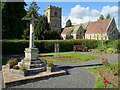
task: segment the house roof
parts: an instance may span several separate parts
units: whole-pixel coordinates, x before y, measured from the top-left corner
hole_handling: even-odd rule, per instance
[[[91,34],[98,33],[105,32],[107,28],[108,27],[110,22],[111,22],[112,19],[110,17],[109,19],[101,20],[93,22],[90,22],[87,28],[86,34],[90,34],[93,33]]]
[[[64,28],[63,32],[60,34],[68,34],[72,32],[74,28],[72,27],[68,27]]]
[[[68,27],[64,28],[63,32],[60,34],[67,34],[72,33],[76,33],[80,28],[81,26],[83,29],[87,29],[86,28],[88,24],[89,23],[84,23],[82,24],[75,25],[72,27]]]

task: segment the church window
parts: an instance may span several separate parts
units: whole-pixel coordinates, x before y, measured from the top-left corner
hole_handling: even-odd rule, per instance
[[[57,16],[57,12],[55,12],[54,15]]]
[[[91,40],[91,36],[90,34],[90,38]]]

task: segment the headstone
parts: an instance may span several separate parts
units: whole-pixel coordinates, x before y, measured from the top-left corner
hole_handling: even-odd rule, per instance
[[[54,47],[55,49],[55,57],[59,57],[59,44],[57,42]]]

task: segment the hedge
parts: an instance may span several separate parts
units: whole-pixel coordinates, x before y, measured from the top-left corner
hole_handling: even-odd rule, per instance
[[[101,46],[101,41],[99,40],[35,40],[35,47],[37,47],[39,51],[39,53],[45,53],[54,52],[54,44],[58,42],[60,46],[60,52],[73,51],[73,45],[75,44],[79,44],[87,46],[89,49],[94,49],[100,46]],[[13,54],[24,54],[25,47],[26,48],[30,47],[29,46],[29,41],[27,40],[2,40],[2,54],[5,55],[10,54],[8,55]],[[111,44],[109,45],[117,46],[114,44],[117,44],[118,49],[120,47],[120,43],[119,45],[120,40],[119,43],[118,40],[107,40],[109,41],[104,41],[105,46],[106,45]],[[115,41],[116,43],[114,43]]]

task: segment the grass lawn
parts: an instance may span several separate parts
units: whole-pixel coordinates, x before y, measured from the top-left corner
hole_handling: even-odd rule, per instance
[[[54,62],[52,63],[56,62],[60,62],[71,63],[69,64],[74,63],[85,61],[90,60],[92,60],[100,57],[98,56],[93,56],[86,54],[82,54],[75,52],[60,52],[59,55],[59,57],[54,57],[55,53],[48,53],[40,54],[40,58],[48,61],[49,62]]]

